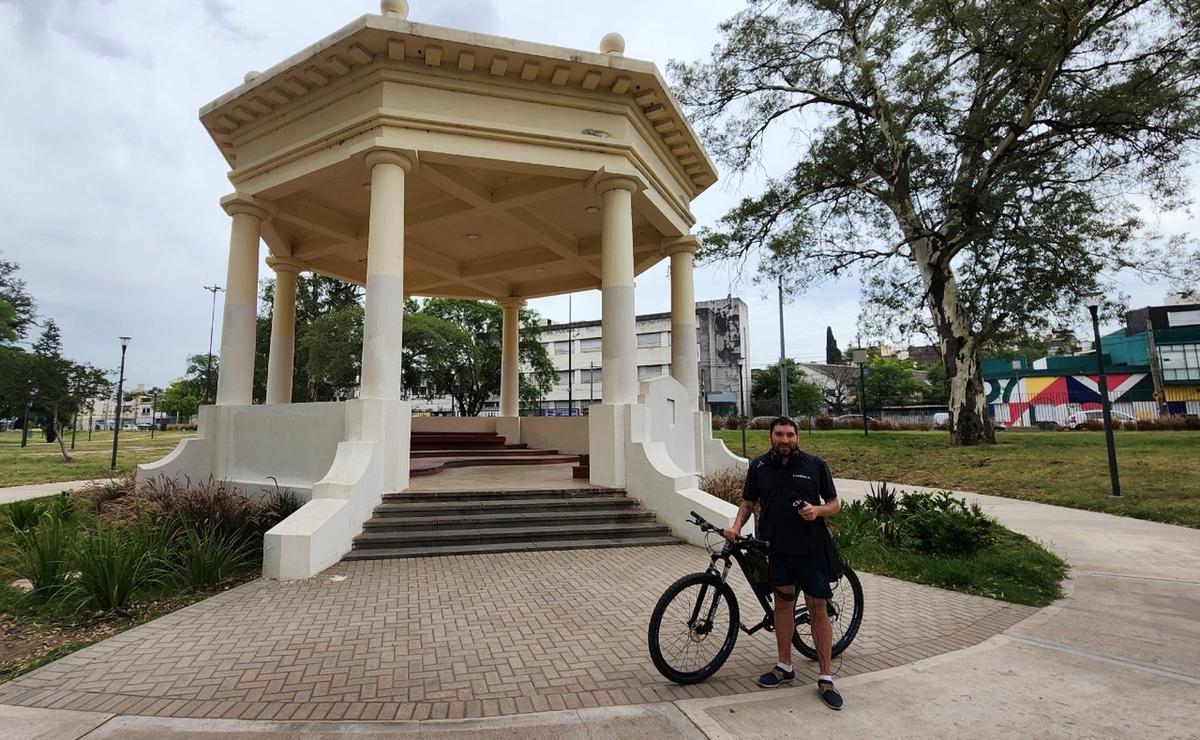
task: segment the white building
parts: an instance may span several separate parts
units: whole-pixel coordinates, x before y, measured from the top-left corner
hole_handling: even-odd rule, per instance
[[[748,395],[750,384],[749,366],[741,359],[748,344],[748,306],[739,298],[729,298],[696,303],[698,374],[701,392],[707,403],[706,411],[733,413],[741,408],[738,395]],[[601,321],[594,320],[562,324],[548,324],[543,327],[540,338],[558,371],[558,382],[542,401],[541,410],[548,415],[585,414],[590,405],[600,402],[603,372],[601,357]],[[637,379],[641,381],[671,374],[671,313],[637,315],[635,325]],[[743,380],[739,386],[739,371]]]

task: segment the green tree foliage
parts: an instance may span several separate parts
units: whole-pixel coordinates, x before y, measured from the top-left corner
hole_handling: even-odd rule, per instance
[[[922,400],[926,403],[947,403],[949,396],[949,390],[945,372],[945,365],[938,363],[924,367],[927,382],[922,391]]]
[[[865,382],[866,404],[867,409],[877,409],[887,406],[900,406],[912,404],[921,400],[926,386],[915,377],[912,365],[909,361],[875,357],[868,360]],[[858,404],[856,388],[855,403]]]
[[[793,415],[813,415],[820,412],[824,404],[824,398],[821,388],[805,379],[794,360],[788,358],[785,362],[788,387],[789,413]],[[780,363],[775,363],[753,373],[751,388],[752,399],[756,402],[761,402],[766,407],[778,409],[780,398]]]
[[[837,342],[832,331],[832,328],[827,326],[826,341],[826,363],[831,365],[843,363],[843,354],[838,347]]]
[[[478,415],[488,399],[499,393],[503,312],[497,304],[477,301],[438,298],[425,301],[419,312],[456,327],[454,342],[445,342],[450,351],[442,356],[433,358],[432,372],[427,378],[426,386],[436,393],[451,395],[459,414],[467,416]],[[554,365],[539,338],[538,313],[529,309],[521,309],[520,314],[519,360],[525,371],[521,373],[520,396],[525,403],[539,399],[552,388],[556,375]],[[429,323],[429,327],[445,325]]]
[[[354,303],[323,314],[311,322],[297,341],[297,353],[302,372],[298,374],[305,379],[305,398],[311,401],[343,399],[350,396],[352,389],[357,386],[360,373],[364,314],[361,306]]]
[[[0,259],[0,341],[10,342],[25,338],[29,328],[35,324],[36,318],[35,303],[27,291],[25,282],[16,276],[19,266],[14,262]],[[6,309],[2,304],[8,304]]]
[[[160,410],[174,416],[177,420],[186,421],[196,414],[206,397],[206,380],[208,372],[208,354],[195,354],[188,357],[184,376],[175,380],[167,386],[159,403]],[[216,380],[219,375],[219,358],[214,355],[212,361],[213,388],[216,388]]]
[[[1200,15],[1194,2],[1170,0],[998,0],[989,3],[933,0],[749,0],[746,8],[720,26],[723,37],[708,62],[672,65],[679,95],[719,158],[740,172],[757,163],[763,139],[775,125],[808,127],[790,172],[769,181],[763,194],[745,199],[704,236],[706,258],[740,258],[759,252],[772,279],[786,263],[786,277],[799,288],[862,267],[873,316],[898,333],[926,326],[937,336],[948,380],[956,443],[995,442],[987,417],[979,354],[983,342],[1045,329],[1055,317],[1079,312],[1081,295],[1101,288],[1114,269],[1147,265],[1133,236],[1144,233],[1132,192],[1166,208],[1185,200],[1187,155],[1200,136]]]

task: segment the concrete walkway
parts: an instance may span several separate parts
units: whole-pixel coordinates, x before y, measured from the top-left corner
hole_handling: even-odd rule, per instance
[[[3,488],[0,488],[0,505],[7,504],[22,500],[38,498],[55,495],[63,491],[69,491],[93,483],[103,483],[110,479],[98,479],[96,480],[86,480],[33,484]]]
[[[845,712],[826,711],[809,684],[763,693],[744,680],[765,647],[743,636],[731,662],[693,698],[673,693],[678,688],[634,671],[653,696],[611,691],[627,703],[539,712],[535,704],[513,716],[458,720],[412,719],[385,722],[281,721],[256,714],[261,721],[144,716],[150,712],[114,712],[102,698],[88,711],[61,711],[75,702],[71,691],[44,707],[0,706],[0,722],[6,737],[238,737],[347,736],[385,734],[457,737],[785,738],[800,735],[902,737],[1195,737],[1200,685],[1200,531],[1020,501],[966,494],[1011,528],[1041,541],[1072,563],[1067,598],[980,642],[881,670],[850,669],[855,655],[847,655],[839,683],[848,701]],[[62,673],[70,657],[28,676],[51,680],[55,672],[73,681],[103,680],[101,672]],[[31,685],[19,679],[1,688],[4,702],[32,704]],[[120,657],[135,645],[135,630],[90,649]],[[891,579],[867,579],[868,617],[885,601],[877,591]],[[592,629],[596,634],[639,619],[615,613],[594,615],[608,620]],[[838,481],[846,499],[866,492],[865,482]],[[535,641],[570,650],[571,633],[560,633],[557,639]],[[926,604],[909,613],[912,620],[922,620],[938,607]],[[629,595],[628,576],[637,569],[619,566],[622,594]],[[855,654],[871,645],[864,622],[864,633],[848,653]],[[436,673],[423,677],[432,689],[444,678]],[[487,644],[502,645],[504,637],[492,630]],[[367,624],[353,620],[347,626],[361,635]],[[607,679],[598,664],[588,674]],[[955,635],[941,634],[933,642],[953,641]],[[585,650],[578,659],[604,658]],[[733,683],[713,694],[717,681]],[[936,592],[952,601],[962,595]],[[664,555],[675,548],[652,548]],[[440,641],[454,632],[438,631]]]

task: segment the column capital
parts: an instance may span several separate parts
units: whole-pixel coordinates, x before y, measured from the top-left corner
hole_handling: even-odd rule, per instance
[[[392,164],[401,167],[406,173],[412,171],[415,166],[415,157],[394,149],[380,147],[369,150],[366,154],[365,161],[368,168],[372,169],[378,164]]]
[[[269,216],[266,204],[252,197],[241,193],[233,193],[222,198],[220,202],[222,207],[229,216],[242,215],[250,215],[260,220],[265,220]]]
[[[294,259],[271,256],[266,257],[266,263],[275,273],[287,273],[298,274],[309,269],[304,265]]]
[[[602,195],[607,192],[613,190],[624,190],[631,193],[638,193],[642,188],[642,183],[636,178],[632,176],[612,174],[606,174],[602,172],[594,182],[594,188],[597,193]]]
[[[660,244],[661,251],[664,256],[671,256],[677,253],[689,253],[694,254],[698,249],[700,244],[698,238],[694,235],[687,235],[679,237],[673,237],[662,240]]]
[[[518,297],[508,297],[504,298],[497,298],[495,301],[497,305],[503,309],[516,308],[521,308],[528,304],[525,298]]]

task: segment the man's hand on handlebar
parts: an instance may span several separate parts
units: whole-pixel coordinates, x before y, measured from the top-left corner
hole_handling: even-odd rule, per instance
[[[725,538],[726,540],[735,541],[741,537],[741,530],[732,528],[721,529],[721,533]]]

